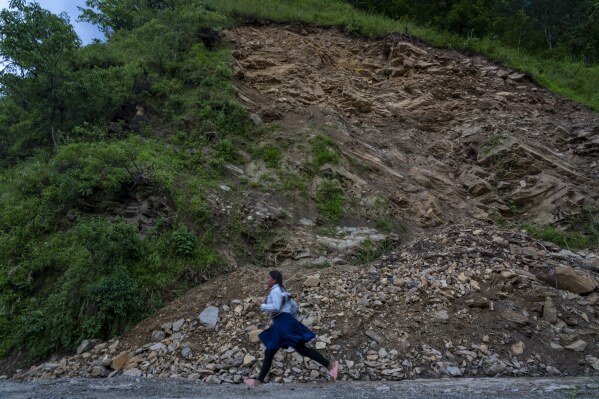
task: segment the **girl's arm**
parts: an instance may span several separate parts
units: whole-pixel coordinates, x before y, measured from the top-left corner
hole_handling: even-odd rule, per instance
[[[267,303],[260,305],[260,311],[268,313],[276,313],[281,310],[282,300],[282,293],[280,288],[276,287],[277,288],[272,289],[268,297]]]

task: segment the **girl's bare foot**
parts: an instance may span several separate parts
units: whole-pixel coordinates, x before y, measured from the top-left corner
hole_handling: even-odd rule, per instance
[[[339,362],[337,361],[335,361],[330,364],[328,369],[330,374],[334,381],[336,381],[338,376],[339,366]]]
[[[262,381],[256,380],[258,379],[244,378],[243,381],[248,387],[254,387],[262,383],[260,382]]]

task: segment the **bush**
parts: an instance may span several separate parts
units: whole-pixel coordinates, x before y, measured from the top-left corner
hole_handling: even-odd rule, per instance
[[[174,251],[177,256],[186,257],[191,257],[194,253],[196,246],[197,237],[192,233],[184,226],[183,226],[172,232],[172,236],[171,234],[172,247]]]

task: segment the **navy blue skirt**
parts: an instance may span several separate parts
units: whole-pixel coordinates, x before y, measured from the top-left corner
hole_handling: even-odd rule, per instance
[[[266,330],[259,334],[260,339],[267,349],[272,350],[277,350],[280,348],[294,347],[300,343],[305,343],[315,338],[316,336],[312,331],[298,321],[288,313],[282,313],[272,319],[272,325]]]

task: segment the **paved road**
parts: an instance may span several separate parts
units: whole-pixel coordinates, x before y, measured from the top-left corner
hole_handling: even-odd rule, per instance
[[[249,390],[241,385],[212,385],[172,380],[165,381],[129,379],[121,378],[103,380],[67,379],[48,382],[28,383],[21,383],[9,381],[0,381],[0,399],[78,399],[82,398],[105,399],[168,399],[172,398],[189,399],[283,398],[288,399],[311,398],[337,399],[354,398],[367,399],[398,398],[421,399],[520,398],[599,399],[599,378],[580,377],[576,378],[496,379],[466,379],[417,380],[397,382],[347,382],[312,384],[268,384]]]

